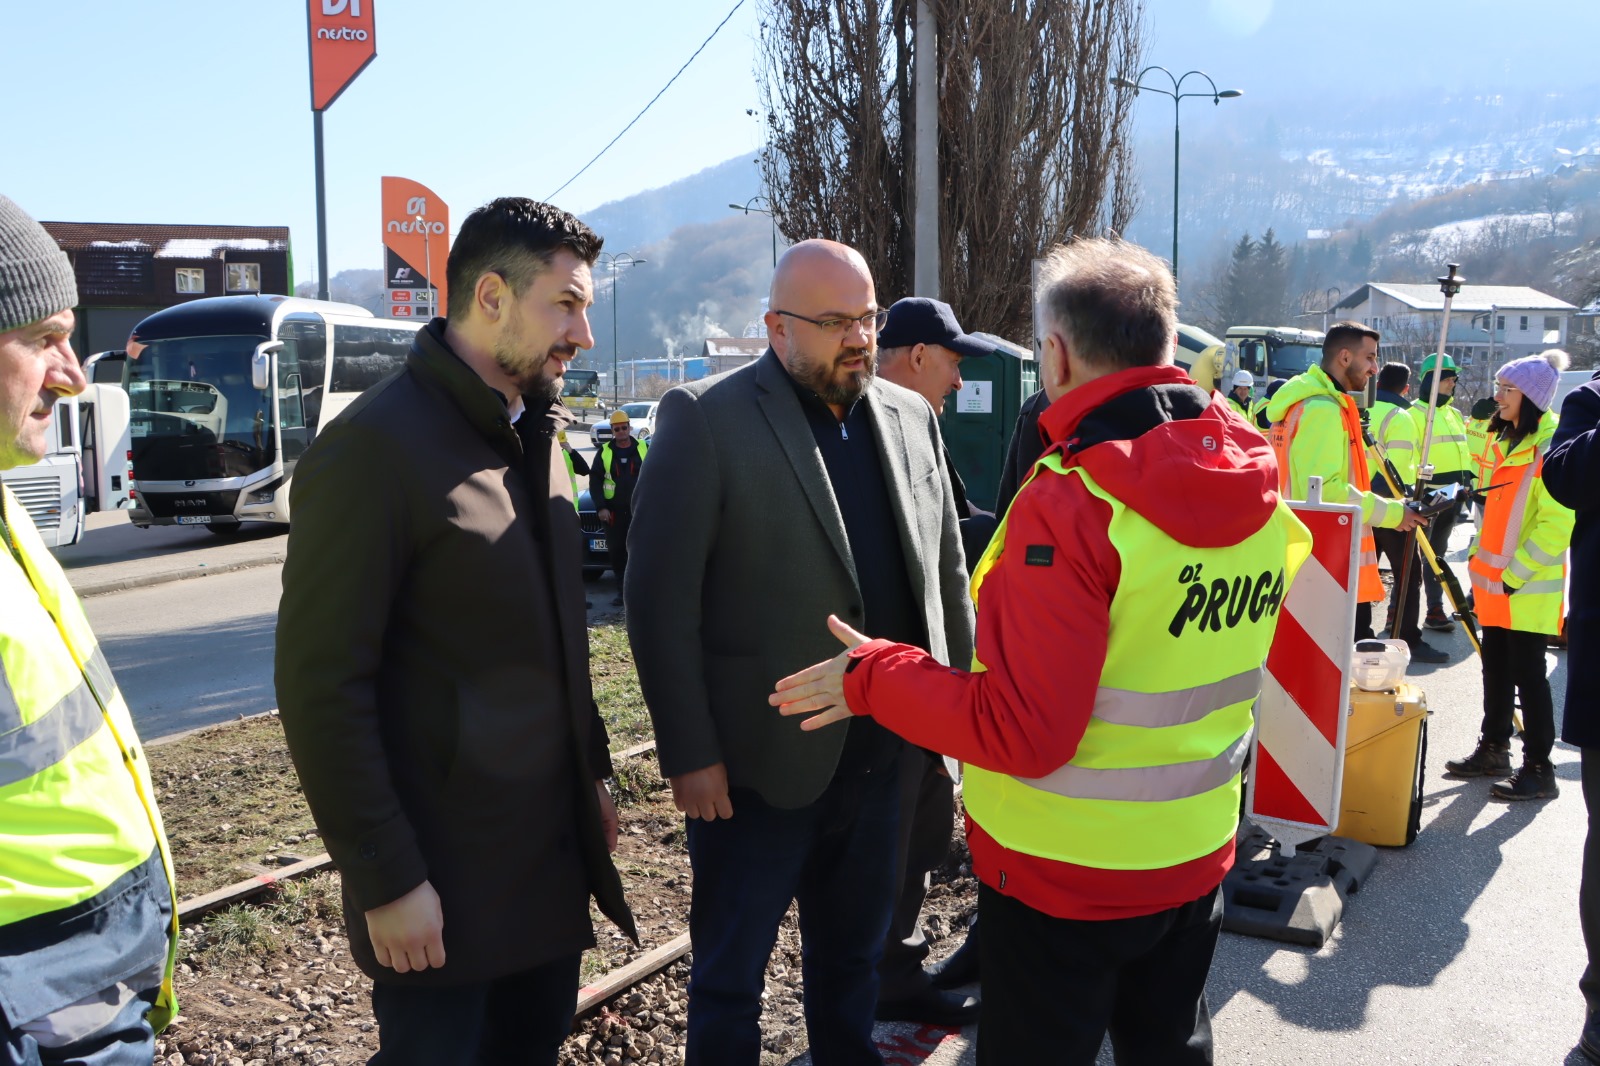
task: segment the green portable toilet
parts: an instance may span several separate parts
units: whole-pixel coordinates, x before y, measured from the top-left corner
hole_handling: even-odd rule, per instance
[[[1037,389],[1037,366],[1033,351],[989,333],[974,333],[970,336],[992,347],[991,356],[966,358],[960,364],[963,387],[947,400],[940,418],[942,436],[971,501],[987,511],[994,508],[1007,448],[1022,402]]]

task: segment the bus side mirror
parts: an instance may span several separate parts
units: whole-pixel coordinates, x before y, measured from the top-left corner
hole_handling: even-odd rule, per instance
[[[281,341],[267,341],[257,346],[251,360],[252,387],[258,391],[265,391],[271,386],[271,353],[280,350],[283,346]]]

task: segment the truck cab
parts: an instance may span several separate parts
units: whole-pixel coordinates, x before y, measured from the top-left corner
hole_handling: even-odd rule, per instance
[[[1273,380],[1286,380],[1304,372],[1321,361],[1324,333],[1287,327],[1238,326],[1229,328],[1225,334],[1224,369],[1218,380],[1230,380],[1239,369],[1249,371],[1255,380],[1254,398],[1260,400]]]

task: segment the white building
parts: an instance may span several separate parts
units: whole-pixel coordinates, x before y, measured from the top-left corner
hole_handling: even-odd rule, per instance
[[[1446,351],[1464,368],[1477,368],[1472,377],[1488,378],[1484,368],[1497,368],[1509,360],[1566,345],[1571,316],[1578,310],[1574,305],[1527,286],[1464,285],[1453,301]],[[1423,356],[1438,349],[1444,296],[1437,284],[1369,283],[1360,287],[1329,309],[1328,320],[1354,319],[1381,332],[1380,361],[1400,360],[1416,365]]]

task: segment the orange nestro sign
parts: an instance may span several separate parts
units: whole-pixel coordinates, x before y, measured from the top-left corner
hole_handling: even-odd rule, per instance
[[[376,55],[375,35],[374,0],[309,0],[309,39],[312,95],[312,110],[325,111]]]
[[[437,288],[441,308],[448,299],[447,287],[444,282],[449,251],[449,206],[427,186],[407,178],[384,176],[381,180],[383,241],[386,252],[386,286],[390,289]],[[403,276],[399,273],[405,268],[410,268]]]

